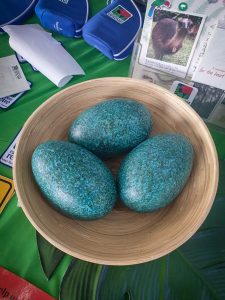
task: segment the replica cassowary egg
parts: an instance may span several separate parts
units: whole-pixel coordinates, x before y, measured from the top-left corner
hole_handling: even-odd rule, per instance
[[[72,143],[61,141],[48,141],[38,146],[35,150],[32,156],[32,171],[35,179],[41,191],[48,201],[51,204],[63,214],[73,218],[86,219],[96,219],[102,217],[111,211],[116,201],[116,191],[114,181],[110,171],[98,157],[81,146]]]
[[[150,212],[163,207],[170,203],[182,190],[191,172],[193,161],[193,148],[190,142],[185,136],[178,134],[163,134],[151,138],[143,142],[129,153],[122,163],[119,172],[118,178],[120,198],[128,207],[138,212]]]
[[[83,146],[94,153],[98,156],[105,159],[113,157],[132,149],[147,138],[152,128],[152,118],[148,109],[142,104],[134,100],[116,98],[114,99],[106,100],[82,112],[73,123],[69,131],[69,140]]]

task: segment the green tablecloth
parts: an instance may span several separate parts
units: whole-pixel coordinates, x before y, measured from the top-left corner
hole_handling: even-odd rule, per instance
[[[6,207],[0,217],[0,265],[22,277],[56,298],[58,297],[59,286],[62,276],[68,265],[68,259],[62,263],[51,280],[47,281],[42,271],[37,250],[35,230],[29,222],[21,209],[17,207],[17,197],[15,195]],[[6,111],[0,110],[0,154],[3,153],[23,124],[36,108],[52,95],[61,90],[38,72],[34,72],[28,62],[21,65],[27,79],[32,82],[32,86],[31,90],[25,93],[22,98]],[[99,52],[89,46],[81,39],[75,39],[65,38],[56,34],[52,35],[58,40],[62,42],[64,46],[83,68],[86,74],[85,76],[75,76],[64,88],[82,81],[100,77],[117,76],[128,76],[130,58],[123,61],[110,61]],[[225,139],[223,135],[215,131],[211,131],[218,151],[219,157],[225,160]],[[9,46],[7,34],[0,35],[0,58],[15,53]],[[90,10],[92,15],[104,6],[106,1],[90,0]],[[0,164],[0,174],[12,178],[12,171],[10,168]],[[39,23],[35,16],[28,20],[28,23]]]

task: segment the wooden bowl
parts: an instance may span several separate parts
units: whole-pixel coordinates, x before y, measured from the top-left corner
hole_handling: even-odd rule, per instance
[[[174,250],[190,238],[202,224],[209,212],[215,197],[218,183],[218,161],[214,143],[208,130],[204,123],[191,107],[170,92],[158,86],[143,81],[126,78],[104,78],[84,82],[68,88],[56,94],[38,108],[25,123],[21,136],[16,148],[13,172],[19,202],[26,216],[40,234],[56,247],[72,256],[95,263],[111,265],[128,265],[146,262],[160,257]],[[179,132],[190,138],[195,151],[195,159],[191,175],[182,192],[171,205],[156,212],[143,214],[133,212],[118,202],[113,211],[104,218],[96,221],[87,221],[73,220],[62,215],[47,204],[36,185],[31,172],[31,156],[36,146],[47,140],[54,139],[61,140],[66,139],[68,130],[72,122],[79,113],[105,99],[113,97],[124,97],[136,99],[146,105],[152,113],[154,122],[154,135],[163,132]],[[119,159],[109,161],[110,168],[115,172],[119,165]]]

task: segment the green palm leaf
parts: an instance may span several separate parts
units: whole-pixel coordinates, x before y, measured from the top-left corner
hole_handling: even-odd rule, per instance
[[[59,299],[78,300],[95,300],[99,281],[102,272],[103,266],[86,262],[79,260],[73,260],[66,273],[61,284],[60,295]]]
[[[225,160],[220,160],[219,163],[219,184],[217,194],[218,196],[225,195]]]
[[[212,210],[207,220],[198,232],[186,243],[181,247],[172,253],[160,259],[150,262],[133,266],[117,267],[113,266],[107,267],[77,260],[68,270],[62,282],[61,289],[60,300],[67,300],[91,299],[102,300],[165,300],[219,300],[225,299],[225,220],[224,216],[225,208],[225,198],[219,198],[216,199]]]
[[[48,242],[37,232],[36,233],[37,243],[40,260],[42,268],[48,280],[49,279],[50,279],[65,254],[61,251],[56,248]]]

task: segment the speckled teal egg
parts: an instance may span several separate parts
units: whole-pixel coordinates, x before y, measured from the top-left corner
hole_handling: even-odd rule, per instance
[[[119,191],[121,199],[128,207],[138,212],[152,212],[165,206],[171,202],[182,190],[191,172],[193,161],[193,148],[190,142],[185,136],[178,134],[163,134],[150,138],[142,143],[130,152],[122,163],[120,168],[118,177]]]
[[[146,139],[150,134],[152,127],[152,118],[148,109],[144,105],[134,100],[117,98],[104,101],[86,110],[78,116],[73,123],[69,131],[69,140],[83,146],[100,157],[104,159],[110,158],[132,149]]]
[[[110,212],[115,204],[116,196],[116,191],[114,181],[110,171],[101,160],[92,153],[80,146],[72,143],[61,141],[48,141],[38,146],[35,150],[32,156],[32,171],[35,179],[41,191],[48,201],[48,202],[65,215],[74,218],[89,220],[101,218]]]

